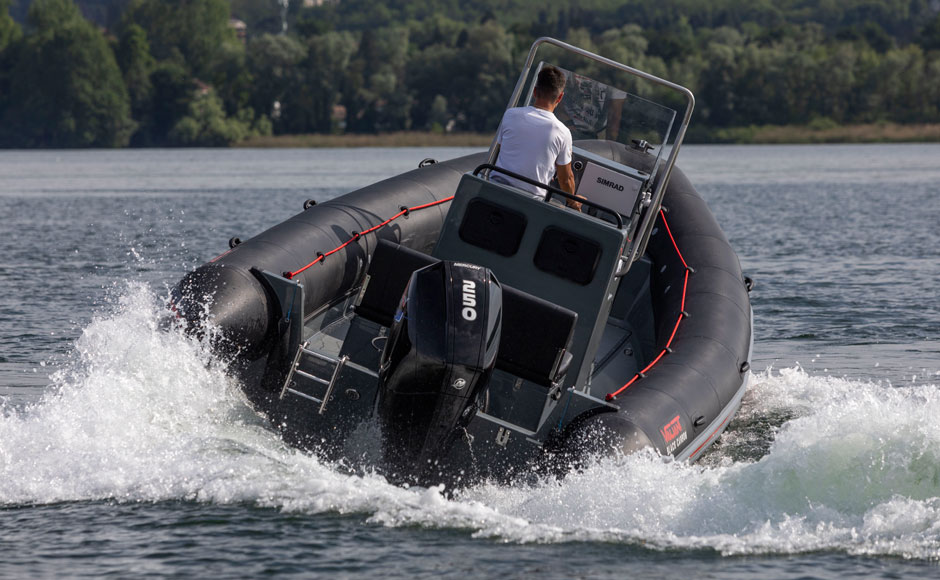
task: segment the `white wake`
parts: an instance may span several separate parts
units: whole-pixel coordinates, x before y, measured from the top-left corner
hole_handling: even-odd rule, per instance
[[[147,287],[130,286],[112,312],[89,323],[43,398],[25,409],[4,408],[0,414],[0,506],[79,501],[157,502],[167,500],[250,505],[310,515],[326,512],[361,514],[364,520],[386,525],[465,529],[470,535],[514,542],[602,541],[636,544],[665,549],[708,548],[724,554],[789,553],[823,550],[935,560],[940,553],[940,403],[938,384],[899,387],[888,384],[810,375],[798,367],[760,372],[732,428],[705,460],[696,465],[678,464],[647,453],[607,460],[563,479],[518,486],[478,485],[449,497],[440,489],[400,488],[377,475],[355,475],[285,446],[246,405],[235,382],[199,341],[160,329],[163,305]],[[751,446],[765,449],[749,458],[732,460],[736,451]]]

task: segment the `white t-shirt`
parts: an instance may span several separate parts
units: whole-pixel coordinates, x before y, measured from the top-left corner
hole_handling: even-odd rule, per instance
[[[553,113],[533,106],[510,108],[504,114],[497,136],[497,141],[500,145],[500,151],[496,162],[496,166],[533,179],[541,183],[548,184],[555,172],[555,165],[565,165],[572,162],[572,137],[569,129],[557,119]],[[545,198],[546,190],[512,178],[495,171],[491,174],[513,185],[529,192],[539,198]]]

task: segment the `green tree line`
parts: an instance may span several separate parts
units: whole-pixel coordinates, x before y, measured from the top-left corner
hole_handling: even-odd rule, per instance
[[[0,147],[214,146],[233,143],[252,135],[423,130],[494,132],[530,43],[539,36],[552,36],[688,86],[698,97],[693,126],[700,137],[717,130],[755,125],[832,125],[875,122],[940,123],[940,6],[933,0],[559,0],[548,5],[532,0],[423,0],[326,0],[318,4],[261,0],[96,0],[94,10],[108,21],[91,23],[73,0],[31,0],[20,23],[10,16],[14,0],[0,0]],[[230,23],[232,15],[248,24],[245,35]]]

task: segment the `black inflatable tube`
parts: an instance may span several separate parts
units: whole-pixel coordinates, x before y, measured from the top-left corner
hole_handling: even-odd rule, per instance
[[[685,175],[677,167],[673,172],[663,203],[668,230],[660,217],[646,250],[653,263],[651,289],[656,327],[657,353],[663,351],[680,315],[682,319],[665,356],[641,379],[618,398],[618,402],[655,443],[656,431],[663,425],[651,424],[650,418],[664,419],[668,397],[684,411],[683,423],[694,428],[694,436],[707,427],[739,392],[745,380],[741,368],[750,355],[751,312],[749,300],[738,259],[713,215]],[[682,260],[693,270],[689,273],[684,309],[681,304],[686,272]]]
[[[751,333],[751,314],[749,298],[738,259],[711,211],[683,172],[674,167],[663,201],[666,223],[660,215],[646,250],[653,264],[650,283],[657,343],[653,357],[664,351],[681,315],[682,319],[666,354],[642,377],[615,399],[620,411],[616,413],[600,413],[572,422],[561,449],[577,457],[579,444],[601,428],[612,429],[623,434],[624,444],[613,448],[628,452],[639,439],[645,438],[662,453],[680,454],[696,437],[711,435],[705,432],[743,389],[745,376],[742,370],[750,355]],[[644,156],[620,145],[598,141],[586,141],[576,145],[601,156],[633,165]],[[691,429],[692,436],[678,449],[668,449],[659,431],[675,414],[677,408],[684,428]],[[682,303],[687,265],[690,269],[684,307]]]
[[[325,254],[349,241],[354,232],[363,232],[397,214],[402,206],[413,207],[441,200],[453,195],[460,177],[486,159],[484,152],[413,170],[312,207],[244,242],[184,277],[177,287],[174,298],[177,312],[193,326],[201,325],[206,314],[222,329],[225,341],[250,361],[262,357],[275,337],[276,305],[259,278],[250,271],[254,267],[280,274],[299,271],[317,258],[318,253]],[[447,203],[403,216],[373,234],[364,236],[295,276],[305,287],[305,313],[312,313],[342,297],[359,283],[378,238],[384,238],[417,250],[428,252],[437,240],[447,208]]]
[[[743,383],[742,367],[750,355],[750,305],[738,259],[710,210],[684,174],[676,167],[663,200],[671,238],[660,218],[646,250],[653,264],[650,282],[658,353],[664,349],[681,312],[682,288],[686,273],[672,240],[694,272],[689,275],[684,317],[666,355],[647,374],[616,399],[621,409],[615,420],[604,413],[574,423],[583,434],[603,425],[623,434],[626,448],[647,440],[665,454],[666,450],[658,433],[664,419],[679,408],[685,426],[699,421],[695,434],[709,425],[737,394]],[[408,172],[316,206],[248,240],[185,277],[178,287],[177,304],[182,315],[193,320],[200,316],[209,297],[208,311],[232,341],[243,346],[242,355],[254,359],[262,357],[275,336],[274,300],[250,269],[260,267],[278,273],[299,271],[318,257],[348,241],[354,232],[362,232],[397,214],[400,206],[415,207],[452,196],[461,176],[486,160],[484,152]],[[401,217],[372,235],[364,236],[295,276],[305,285],[305,312],[312,313],[342,297],[360,282],[368,260],[380,237],[428,253],[437,239],[448,205],[443,204]],[[596,142],[578,142],[579,146],[614,159],[624,155],[624,148]]]

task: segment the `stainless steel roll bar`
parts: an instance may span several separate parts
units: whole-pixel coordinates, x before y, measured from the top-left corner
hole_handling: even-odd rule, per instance
[[[686,107],[663,171],[652,193],[645,213],[634,215],[632,219],[636,219],[639,215],[643,215],[642,222],[637,230],[630,230],[638,232],[624,253],[630,256],[629,264],[640,258],[644,253],[678,154],[690,121],[695,102],[694,94],[685,87],[582,49],[550,37],[541,37],[535,41],[530,49],[524,66],[510,99],[507,109],[518,106],[522,97],[522,93],[540,46],[548,44],[674,91],[682,95],[686,101]],[[489,151],[487,164],[495,163],[497,152],[495,136]]]

